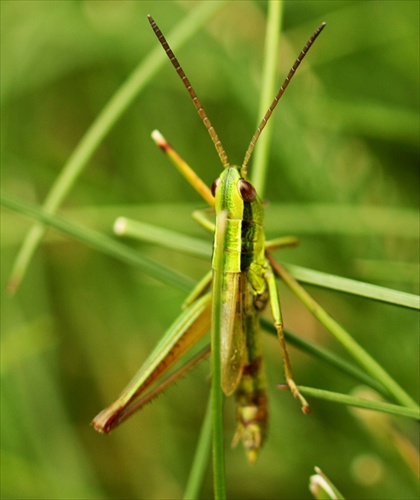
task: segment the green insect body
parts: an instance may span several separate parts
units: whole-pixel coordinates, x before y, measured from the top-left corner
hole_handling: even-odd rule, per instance
[[[243,288],[241,295],[244,311],[242,318],[244,329],[246,333],[246,353],[238,386],[235,391],[237,430],[233,441],[234,445],[240,439],[243,444],[249,463],[255,463],[259,452],[265,440],[267,434],[268,418],[268,405],[267,386],[263,358],[259,320],[260,308],[265,306],[268,298],[267,294],[257,295],[248,282]]]
[[[259,315],[268,298],[264,274],[268,264],[265,257],[263,222],[264,213],[261,202],[253,186],[242,177],[240,167],[231,166],[224,170],[213,186],[215,198],[216,224],[215,241],[212,266],[215,272],[222,272],[222,292],[215,300],[221,300],[222,311],[220,328],[221,346],[222,388],[227,396],[235,393],[238,428],[233,442],[242,439],[249,461],[254,462],[263,443],[266,433],[268,413],[265,375],[263,365],[259,324]],[[218,232],[222,226],[224,231],[224,244],[222,248],[217,247]],[[218,252],[223,252],[223,269],[217,270]],[[225,218],[225,224],[217,224],[218,217]]]

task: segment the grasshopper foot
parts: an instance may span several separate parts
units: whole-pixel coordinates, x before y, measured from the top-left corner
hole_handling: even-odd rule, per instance
[[[302,412],[305,414],[309,414],[311,410],[309,404],[300,392],[296,384],[293,379],[288,378],[287,381],[287,386],[286,384],[278,385],[278,388],[284,390],[286,389],[291,391],[294,397],[300,401],[301,405]]]

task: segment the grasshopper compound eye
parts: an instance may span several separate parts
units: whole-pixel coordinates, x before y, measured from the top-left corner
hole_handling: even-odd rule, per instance
[[[255,200],[256,196],[256,191],[252,184],[249,182],[245,180],[241,179],[238,183],[238,190],[244,202],[251,202]]]

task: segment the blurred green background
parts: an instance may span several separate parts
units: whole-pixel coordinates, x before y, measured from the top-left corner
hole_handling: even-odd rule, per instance
[[[12,264],[31,221],[4,209],[2,213],[2,415],[2,498],[83,499],[176,499],[182,496],[205,408],[209,389],[207,362],[108,437],[97,434],[88,424],[99,410],[113,401],[175,317],[185,296],[138,271],[50,230],[13,299],[4,293]],[[310,34],[322,20],[328,24],[275,112],[267,193],[267,232],[269,237],[293,234],[301,239],[300,247],[277,253],[280,260],[418,294],[419,112],[419,2],[399,1],[291,1],[284,4],[284,35],[281,39],[279,85]],[[166,35],[203,2],[187,1],[1,1],[2,189],[38,206],[87,129],[137,64],[158,46],[145,15],[151,13]],[[221,170],[214,148],[169,61],[146,86],[105,139],[59,210],[62,217],[112,236],[112,223],[120,214],[211,240],[191,219],[191,210],[204,204],[149,139],[151,130],[158,128],[209,185]],[[233,401],[226,401],[227,482],[230,499],[310,499],[307,483],[315,465],[321,467],[347,498],[418,499],[418,479],[399,453],[380,414],[371,427],[345,407],[313,400],[311,416],[303,416],[294,400],[274,387],[284,379],[277,340],[264,335],[270,393],[270,434],[257,465],[249,466],[240,447],[232,451],[228,445],[235,428]],[[177,53],[232,161],[239,164],[257,123],[267,2],[227,1]],[[417,312],[307,287],[414,398],[419,392]],[[358,383],[317,360],[292,349],[296,380],[301,384],[349,393]],[[342,350],[285,289],[281,288],[286,327],[342,354]],[[139,251],[198,280],[210,263],[155,247],[127,242]],[[409,420],[385,420],[393,429],[417,446],[419,427]],[[212,496],[210,470],[201,497]]]

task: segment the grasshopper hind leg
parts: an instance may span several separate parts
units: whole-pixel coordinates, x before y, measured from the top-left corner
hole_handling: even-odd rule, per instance
[[[303,413],[308,414],[310,411],[310,406],[299,390],[294,380],[291,364],[284,335],[283,325],[278,291],[274,275],[270,267],[265,276],[269,291],[271,308],[274,322],[281,348],[287,385],[294,397],[300,401]]]
[[[294,397],[300,401],[303,413],[307,414],[310,413],[310,407],[307,401],[302,395],[299,390],[294,380],[292,370],[291,364],[286,345],[282,323],[276,323],[275,321],[274,325],[277,331],[278,336],[282,350],[286,380],[288,388],[290,389]]]

